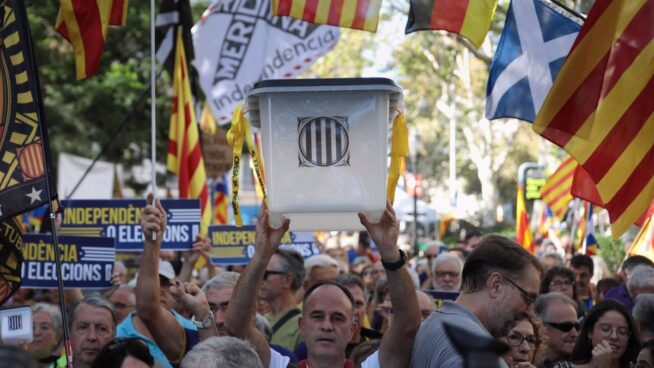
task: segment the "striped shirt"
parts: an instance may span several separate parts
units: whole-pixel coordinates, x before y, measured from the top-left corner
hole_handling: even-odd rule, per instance
[[[491,337],[491,335],[474,314],[464,307],[456,303],[449,301],[444,301],[441,308],[433,312],[429,318],[423,322],[418,332],[414,346],[411,365],[412,368],[463,367],[463,358],[456,350],[450,342],[442,325],[442,321],[446,321],[449,324],[458,327],[471,333],[485,337]],[[508,368],[504,361],[500,359],[500,366]]]

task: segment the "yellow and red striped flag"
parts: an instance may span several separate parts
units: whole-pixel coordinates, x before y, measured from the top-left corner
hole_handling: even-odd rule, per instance
[[[228,209],[229,201],[229,195],[227,185],[223,175],[219,179],[213,186],[213,215],[212,224],[216,225],[220,225],[227,224],[229,221]]]
[[[565,160],[563,160],[557,169],[550,175],[541,189],[541,198],[553,212],[560,221],[567,211],[569,203],[572,199],[571,189],[574,174],[577,163],[572,157],[568,156]]]
[[[97,74],[100,64],[101,57],[104,47],[108,26],[123,26],[126,22],[128,0],[60,0],[60,7],[55,27],[58,32],[67,40],[72,43],[75,53],[76,76],[78,80]]]
[[[627,251],[627,256],[641,255],[646,257],[653,261],[654,261],[654,216],[648,217],[636,237]]]
[[[167,160],[168,170],[178,175],[179,193],[179,198],[199,198],[201,205],[201,235],[206,236],[211,219],[211,207],[209,200],[205,168],[200,143],[199,130],[194,111],[187,66],[182,38],[180,29],[177,34],[173,83],[173,106],[170,123]]]
[[[322,24],[327,24],[341,27],[364,30],[371,32],[376,32],[379,19],[379,13],[381,5],[381,0],[272,0],[272,11],[274,16],[289,16],[297,19],[301,19],[311,23]]]
[[[612,234],[615,239],[622,234],[643,214],[654,197],[654,102],[654,26],[654,0],[597,0],[592,9],[533,125],[535,132],[567,150],[589,174],[611,219]]]
[[[531,231],[529,217],[526,210],[524,191],[524,187],[520,184],[518,188],[516,204],[516,241],[533,254],[535,250],[533,235]]]
[[[481,46],[489,30],[492,18],[497,5],[497,0],[410,0],[410,9],[407,23],[405,31],[406,34],[421,30],[444,30],[450,32],[456,33],[468,39],[477,47]]]

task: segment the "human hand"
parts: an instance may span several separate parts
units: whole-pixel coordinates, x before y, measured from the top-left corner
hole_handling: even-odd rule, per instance
[[[371,222],[364,213],[359,213],[358,215],[362,224],[366,229],[377,246],[380,254],[384,262],[391,263],[399,260],[400,256],[398,251],[397,242],[399,231],[399,222],[397,219],[393,208],[388,200],[386,203],[386,208],[382,217],[378,223]]]
[[[111,276],[111,285],[117,287],[123,284],[123,282],[121,274],[119,272],[114,270],[114,271]]]
[[[208,238],[198,235],[190,250],[182,252],[184,262],[189,264],[193,267],[200,257],[204,257],[208,261],[211,257],[210,250],[211,252],[211,245]]]
[[[174,285],[170,286],[170,291],[176,301],[195,316],[203,316],[209,314],[210,308],[206,296],[198,286],[192,283],[186,282],[182,283],[175,279]]]
[[[149,193],[146,199],[146,205],[141,214],[141,226],[143,231],[145,243],[160,246],[163,240],[163,234],[166,228],[167,222],[167,215],[165,210],[158,199],[155,200],[153,193]],[[154,233],[157,239],[153,240],[153,235]]]
[[[591,363],[594,368],[607,368],[611,366],[613,350],[608,341],[603,340],[593,348],[592,353],[592,358]]]
[[[268,210],[264,202],[262,204],[259,211],[255,232],[255,255],[263,258],[267,262],[279,246],[282,238],[289,228],[290,223],[290,219],[285,219],[282,225],[278,228],[274,228],[270,227]]]

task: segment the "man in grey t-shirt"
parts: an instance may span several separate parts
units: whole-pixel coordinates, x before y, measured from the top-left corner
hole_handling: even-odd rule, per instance
[[[538,294],[539,286],[543,271],[539,260],[516,243],[504,237],[496,235],[490,235],[483,238],[479,245],[470,255],[466,261],[462,273],[461,293],[456,302],[446,302],[426,320],[422,324],[417,336],[413,351],[411,367],[418,368],[449,367],[463,367],[463,359],[450,342],[443,327],[443,321],[482,337],[491,336],[497,338],[507,334],[516,318],[526,314],[533,314],[533,304]]]

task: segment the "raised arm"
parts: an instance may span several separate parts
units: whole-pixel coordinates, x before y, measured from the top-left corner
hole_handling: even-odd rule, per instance
[[[413,344],[421,321],[415,288],[405,264],[394,270],[389,270],[389,265],[399,265],[404,256],[397,247],[397,242],[399,230],[399,224],[391,205],[388,201],[386,209],[379,223],[371,223],[364,214],[359,214],[361,222],[366,228],[379,250],[387,275],[389,293],[392,305],[395,312],[393,322],[382,338],[379,349],[379,363],[382,368],[408,367],[411,359]]]
[[[210,257],[211,245],[208,238],[198,235],[195,242],[192,246],[192,249],[182,253],[183,261],[181,269],[177,278],[181,283],[189,282],[191,281],[192,273],[196,263],[200,258],[204,258],[206,267],[210,269],[210,274],[212,274],[211,270],[214,266],[210,261]]]
[[[253,322],[258,294],[263,282],[263,275],[272,256],[279,245],[283,236],[289,228],[290,221],[287,219],[280,228],[274,229],[269,226],[268,217],[268,211],[263,204],[259,212],[256,228],[255,252],[250,262],[242,273],[234,289],[225,317],[225,327],[228,333],[232,336],[243,339],[247,338],[255,347],[264,365],[268,366],[270,355],[269,345],[261,333],[254,327]]]
[[[142,212],[141,221],[144,238],[144,249],[137,277],[137,282],[135,290],[136,300],[136,311],[139,317],[144,323],[156,343],[171,362],[179,361],[184,353],[185,337],[184,329],[177,321],[171,312],[161,304],[160,295],[160,284],[158,270],[160,249],[167,222],[166,213],[159,200],[154,201],[154,196],[149,193],[146,202],[146,206]],[[153,240],[153,234],[156,234],[156,240]]]

